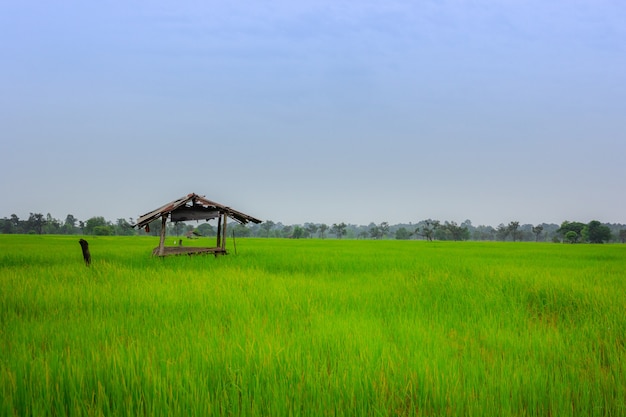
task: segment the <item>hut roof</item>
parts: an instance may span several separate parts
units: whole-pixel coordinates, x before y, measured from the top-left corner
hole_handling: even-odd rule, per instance
[[[192,193],[166,204],[159,208],[143,215],[138,218],[135,227],[140,228],[161,217],[172,214],[172,220],[177,221],[208,219],[214,218],[223,213],[242,224],[253,223],[260,223],[263,221],[218,203],[214,202],[194,193]]]

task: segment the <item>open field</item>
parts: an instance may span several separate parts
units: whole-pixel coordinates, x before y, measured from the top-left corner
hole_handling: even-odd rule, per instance
[[[0,235],[0,415],[215,415],[312,416],[369,415],[626,416],[626,245],[573,245],[530,243],[237,239],[237,254],[159,259],[149,256],[159,239],[146,237],[88,237],[93,260],[91,269],[84,267],[77,236],[30,236]]]

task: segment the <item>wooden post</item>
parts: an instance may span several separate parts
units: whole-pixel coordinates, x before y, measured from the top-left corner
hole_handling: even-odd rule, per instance
[[[217,240],[216,247],[221,247],[221,227],[222,217],[220,216],[218,216],[217,235]]]
[[[91,260],[90,252],[88,247],[88,243],[85,239],[81,239],[80,238],[79,243],[81,247],[84,260],[86,266],[90,266]]]
[[[162,217],[162,225],[160,237],[159,249],[158,253],[160,257],[164,255],[164,246],[165,242],[166,228],[167,214],[163,214]]]
[[[223,219],[223,223],[222,240],[221,249],[225,251],[226,242],[226,238],[227,234],[226,235],[227,223],[227,214],[228,213],[224,212]]]

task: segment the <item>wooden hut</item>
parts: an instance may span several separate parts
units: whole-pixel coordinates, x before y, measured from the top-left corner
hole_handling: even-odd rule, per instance
[[[153,250],[153,255],[158,256],[211,253],[217,255],[226,253],[227,220],[229,217],[241,224],[254,223],[259,223],[263,221],[218,203],[209,200],[202,196],[193,193],[166,204],[159,208],[143,215],[138,218],[135,227],[149,231],[149,223],[161,218],[161,230],[159,246]],[[166,222],[168,218],[173,222],[197,220],[205,220],[218,219],[217,234],[216,247],[185,247],[181,246],[165,247]]]

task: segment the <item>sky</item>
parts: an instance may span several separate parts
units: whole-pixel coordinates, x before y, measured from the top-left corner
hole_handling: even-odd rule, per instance
[[[94,217],[133,219],[166,203],[193,192],[261,219],[287,224],[318,223],[415,223],[428,218],[485,225],[598,220],[609,223],[626,223],[626,5],[623,0],[338,0],[178,1],[148,0],[59,1],[1,0],[0,11],[0,218],[39,212],[63,220],[69,213],[82,220]]]

